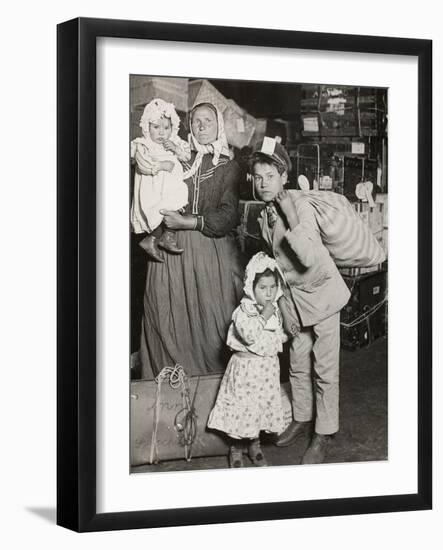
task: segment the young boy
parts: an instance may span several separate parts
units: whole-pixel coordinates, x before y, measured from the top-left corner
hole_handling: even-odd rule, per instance
[[[331,437],[339,428],[339,360],[340,338],[340,311],[348,301],[350,293],[328,251],[322,242],[312,206],[298,199],[302,192],[284,190],[291,164],[288,154],[281,144],[270,138],[265,138],[251,157],[251,168],[256,193],[266,204],[259,221],[263,238],[267,245],[268,251],[277,261],[286,279],[285,296],[278,301],[283,315],[292,308],[292,320],[286,327],[293,335],[290,345],[290,381],[291,385],[293,421],[276,441],[276,446],[288,446],[293,444],[301,434],[306,433],[311,421],[315,420],[314,433],[309,446],[302,459],[303,464],[323,463]]]

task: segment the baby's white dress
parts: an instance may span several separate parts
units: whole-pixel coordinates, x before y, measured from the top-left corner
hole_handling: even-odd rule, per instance
[[[160,209],[173,210],[179,210],[188,204],[188,188],[183,179],[183,168],[178,158],[173,152],[165,150],[162,144],[155,143],[150,138],[143,137],[134,139],[131,143],[131,157],[134,158],[137,149],[146,163],[150,165],[162,161],[171,161],[175,164],[172,172],[161,170],[155,175],[144,175],[136,171],[134,178],[134,193],[131,208],[131,223],[134,233],[150,233],[161,224],[163,217],[160,213]],[[189,147],[187,143],[176,136],[169,139],[183,151]]]

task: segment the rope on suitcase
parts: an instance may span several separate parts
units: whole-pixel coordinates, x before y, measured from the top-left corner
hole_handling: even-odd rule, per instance
[[[185,459],[190,462],[192,455],[192,445],[196,436],[196,415],[194,405],[200,378],[198,378],[193,398],[190,397],[189,380],[182,366],[177,364],[173,367],[167,366],[163,368],[155,379],[157,385],[154,412],[154,426],[151,439],[150,454],[149,464],[157,463],[159,461],[157,441],[157,436],[160,413],[161,400],[160,402],[162,384],[167,380],[171,388],[175,389],[182,388],[182,392],[183,408],[176,414],[174,422],[175,428],[179,435],[179,443],[184,447]]]
[[[369,324],[369,319],[374,313],[380,309],[387,300],[387,295],[382,300],[366,311],[351,321],[350,323],[340,322],[340,325],[346,328],[351,328],[365,321]]]

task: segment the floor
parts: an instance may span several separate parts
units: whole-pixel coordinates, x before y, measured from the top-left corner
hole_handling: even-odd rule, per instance
[[[387,337],[381,337],[373,342],[369,347],[354,351],[341,350],[340,401],[340,431],[336,434],[330,447],[325,462],[334,463],[386,460],[388,455],[387,442],[388,438],[387,405]],[[193,458],[189,463],[184,460],[173,460],[154,465],[145,465],[132,468],[133,473],[156,471],[154,472],[212,469],[229,467],[226,455],[215,457]],[[307,437],[290,447],[280,448],[273,445],[271,441],[263,441],[263,448],[268,464],[274,466],[299,464],[302,456],[309,442]],[[246,456],[245,467],[253,467]]]

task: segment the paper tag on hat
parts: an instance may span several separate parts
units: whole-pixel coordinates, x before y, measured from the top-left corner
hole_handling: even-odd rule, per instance
[[[276,141],[275,138],[265,137],[264,137],[262,146],[261,151],[264,154],[272,156],[274,153],[276,145]]]

